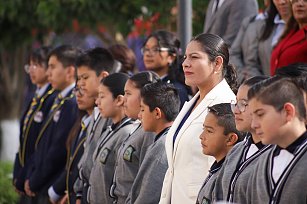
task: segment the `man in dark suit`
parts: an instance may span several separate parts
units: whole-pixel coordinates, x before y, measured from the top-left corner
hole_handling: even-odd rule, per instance
[[[256,0],[210,0],[207,10],[206,15],[204,29],[204,33],[210,33],[218,35],[223,38],[226,43],[230,46],[234,40],[244,18],[251,15],[256,15],[258,12],[258,4]]]

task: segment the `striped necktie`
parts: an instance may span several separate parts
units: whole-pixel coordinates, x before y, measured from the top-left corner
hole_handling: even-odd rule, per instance
[[[32,101],[29,108],[24,120],[23,127],[23,133],[26,130],[29,120],[31,116],[35,110],[37,106],[39,99],[38,95],[36,93],[35,95],[32,99]]]
[[[61,94],[58,94],[51,108],[51,112],[55,111],[53,110],[56,109],[58,107],[61,102],[63,98]]]

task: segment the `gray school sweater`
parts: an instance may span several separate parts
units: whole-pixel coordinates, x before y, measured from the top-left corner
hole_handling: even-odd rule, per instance
[[[270,146],[263,147],[263,148],[255,153],[247,159],[245,159],[249,148],[251,144],[251,136],[248,136],[246,140],[239,143],[233,147],[226,157],[224,164],[220,171],[220,172],[216,180],[215,192],[215,196],[216,196],[215,200],[220,201],[227,201],[235,203],[246,203],[246,196],[247,182],[252,174],[259,157],[262,154],[270,148]]]
[[[168,167],[167,159],[165,149],[165,138],[169,128],[165,129],[159,134],[155,138],[155,142],[149,146],[146,154],[131,188],[130,192],[126,200],[126,204],[157,204],[159,201],[164,178],[166,171]]]
[[[111,124],[111,120],[98,116],[99,117],[95,119],[97,120],[92,119],[89,125],[89,127],[87,131],[87,138],[84,144],[84,152],[80,160],[78,165],[79,171],[79,177],[76,181],[74,186],[74,190],[77,194],[77,196],[81,196],[85,184],[88,184],[90,174],[93,164],[92,156],[94,151],[95,151],[97,142],[102,134],[102,132],[106,130],[107,126]]]
[[[131,119],[125,118],[114,130],[108,129],[100,139],[98,143],[95,151],[93,155],[93,167],[90,176],[89,182],[90,186],[88,192],[88,202],[92,204],[112,203],[113,199],[109,195],[111,184],[112,186],[112,180],[114,173],[114,169],[116,158],[117,153],[119,148],[123,141],[129,134],[135,126],[135,125]]]
[[[135,178],[147,151],[148,147],[153,143],[154,137],[154,133],[150,132],[145,132],[140,123],[138,127],[134,132],[128,136],[119,149],[115,166],[115,171],[113,179],[113,183],[111,187],[110,194],[114,199],[114,203],[123,204],[127,198],[130,191]]]
[[[196,204],[207,204],[214,203],[215,201],[215,195],[214,197],[215,190],[214,192],[215,187],[216,179],[220,172],[220,170],[225,160],[225,158],[218,162],[217,164],[216,160],[211,167],[209,171],[209,173],[202,186],[199,192],[197,199]]]
[[[260,158],[253,172],[253,174],[248,182],[249,187],[247,190],[248,203],[257,204],[269,203],[272,204],[278,203],[283,204],[307,204],[307,178],[306,174],[307,160],[307,140],[305,140],[303,144],[295,151],[294,157],[284,171],[279,179],[275,185],[272,176],[273,154],[276,146],[269,151],[265,152]]]

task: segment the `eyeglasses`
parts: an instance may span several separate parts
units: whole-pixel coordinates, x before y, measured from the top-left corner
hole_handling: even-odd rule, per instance
[[[82,88],[76,87],[73,89],[73,93],[76,95],[79,94],[77,95],[83,96],[84,94],[84,92]]]
[[[233,112],[235,112],[235,108],[236,108],[241,112],[245,112],[246,108],[248,105],[247,101],[245,100],[238,100],[237,102],[233,101],[231,101],[231,108]]]
[[[23,66],[25,67],[24,68],[25,72],[29,74],[30,72],[30,68],[34,69],[33,70],[37,69],[37,66],[35,65],[31,65],[27,64]]]
[[[147,53],[153,55],[154,55],[160,52],[166,51],[170,51],[170,49],[168,48],[159,47],[149,48],[143,48],[145,47],[141,48],[141,52],[143,56],[145,54]]]
[[[299,2],[307,3],[307,0],[290,0],[290,3],[293,4]]]

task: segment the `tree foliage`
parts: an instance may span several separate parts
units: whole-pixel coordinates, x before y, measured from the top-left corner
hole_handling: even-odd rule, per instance
[[[19,102],[22,97],[22,89],[24,81],[24,73],[22,67],[26,60],[26,54],[31,48],[34,42],[45,43],[51,33],[60,34],[70,32],[92,33],[97,35],[109,43],[114,42],[119,33],[124,39],[130,32],[139,35],[144,35],[146,31],[151,31],[151,29],[164,28],[176,32],[177,23],[176,22],[177,15],[176,8],[177,0],[172,0],[168,1],[162,0],[63,0],[0,0],[0,74],[0,99],[2,103],[0,110],[0,119],[4,117],[15,117],[19,110]],[[202,32],[205,12],[209,0],[193,0],[193,35]]]

